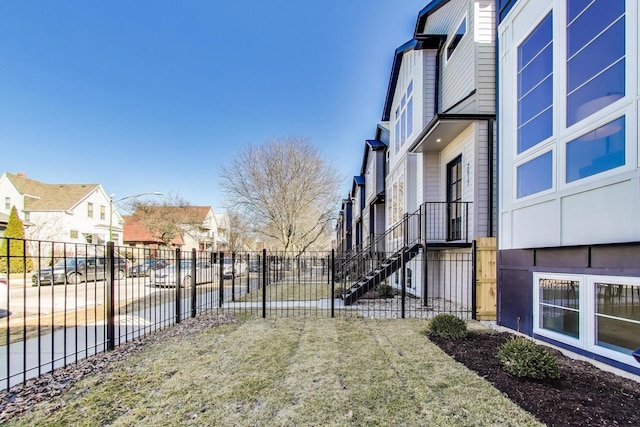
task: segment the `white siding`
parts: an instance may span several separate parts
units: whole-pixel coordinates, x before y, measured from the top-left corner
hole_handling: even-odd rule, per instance
[[[474,7],[476,17],[474,30],[476,37],[477,49],[475,81],[477,107],[476,112],[481,114],[486,113],[491,114],[495,113],[495,6],[495,2],[492,0],[480,0],[475,2]]]
[[[20,218],[24,223],[24,201],[23,197],[10,180],[5,173],[0,178],[0,212],[10,216],[11,207],[15,206],[18,212]],[[5,199],[7,196],[10,200],[10,205],[9,209],[5,209]]]
[[[437,51],[433,50],[425,50],[423,56],[423,62],[424,78],[419,80],[424,80],[423,89],[422,118],[423,128],[432,120],[436,113],[435,108],[435,100],[437,83],[436,79],[437,73]]]
[[[442,52],[441,95],[441,111],[455,113],[470,113],[474,112],[474,105],[455,105],[470,95],[475,88],[475,73],[474,66],[476,59],[474,35],[473,33],[474,23],[473,9],[469,3],[465,2],[468,5],[460,13],[457,18],[451,21],[451,27],[449,28],[447,42]],[[465,16],[467,29],[465,34],[449,59],[446,59],[447,55],[447,47],[455,32]]]

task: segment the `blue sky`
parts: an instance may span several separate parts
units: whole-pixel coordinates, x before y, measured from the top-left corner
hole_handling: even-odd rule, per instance
[[[218,169],[245,145],[290,135],[309,138],[345,177],[344,196],[353,176],[359,172],[365,139],[373,138],[382,110],[395,49],[412,37],[418,13],[430,0],[301,0],[246,1],[197,0],[179,1],[149,0],[131,1],[37,0],[0,2],[0,172],[24,172],[30,178],[49,183],[99,183],[117,198],[148,191],[177,194],[194,205],[211,205],[222,211],[224,201],[218,188]]]

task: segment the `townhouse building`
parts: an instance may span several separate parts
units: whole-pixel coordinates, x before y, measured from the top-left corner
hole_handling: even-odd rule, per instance
[[[498,324],[635,373],[640,374],[640,364],[633,356],[640,346],[640,155],[638,129],[640,95],[638,9],[638,0],[499,0],[498,22],[499,220],[498,263]]]
[[[345,276],[353,269],[355,276],[367,275],[367,270],[377,271],[379,254],[385,253],[386,265],[394,265],[389,276],[361,282],[345,292],[345,303],[350,304],[374,286],[376,281],[387,280],[392,286],[406,288],[408,292],[425,301],[432,297],[456,299],[452,304],[468,304],[471,297],[473,285],[472,243],[476,238],[490,236],[495,233],[495,2],[487,0],[431,1],[419,14],[413,38],[395,51],[382,117],[375,139],[367,142],[361,173],[354,178],[350,196],[353,201],[352,227],[357,243],[364,249],[358,258],[345,261]]]

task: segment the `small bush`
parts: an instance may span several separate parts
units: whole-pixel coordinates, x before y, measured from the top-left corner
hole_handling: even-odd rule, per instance
[[[536,379],[540,380],[545,379],[556,379],[560,377],[559,365],[556,358],[545,348],[524,337],[515,337],[501,346],[498,351],[498,357],[505,371],[510,374],[517,377]]]
[[[333,298],[336,299],[342,299],[344,291],[345,291],[343,287],[336,287],[335,289],[334,287]]]
[[[376,288],[376,292],[379,298],[393,298],[394,295],[392,286],[387,284],[379,284]]]
[[[430,333],[433,335],[452,340],[459,340],[464,339],[467,335],[467,326],[465,321],[451,314],[437,314],[431,321],[429,325]]]

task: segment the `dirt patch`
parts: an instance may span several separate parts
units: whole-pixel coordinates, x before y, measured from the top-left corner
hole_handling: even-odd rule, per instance
[[[503,343],[512,338],[513,334],[502,332],[473,332],[464,340],[456,342],[430,337],[432,341],[453,358],[477,373],[506,395],[513,401],[549,426],[602,426],[619,425],[640,426],[640,383],[606,372],[587,362],[575,360],[567,357],[557,350],[549,349],[558,359],[561,371],[561,378],[557,380],[537,381],[513,377],[503,371],[497,356],[497,350]]]

